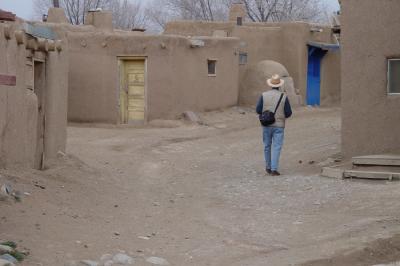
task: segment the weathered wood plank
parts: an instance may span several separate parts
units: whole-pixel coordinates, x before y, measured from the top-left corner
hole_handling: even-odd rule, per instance
[[[365,171],[349,170],[345,170],[343,174],[344,178],[351,178],[370,179],[390,180],[396,179],[400,179],[400,173],[388,172],[381,172]]]
[[[391,166],[400,166],[400,157],[399,155],[389,154],[385,154],[383,155],[373,155],[367,156],[353,157],[352,160],[353,164],[358,165],[370,165]]]
[[[15,86],[16,86],[16,76],[4,75],[0,74],[0,85]]]

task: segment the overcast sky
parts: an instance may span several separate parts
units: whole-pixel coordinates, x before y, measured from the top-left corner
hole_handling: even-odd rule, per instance
[[[27,19],[32,19],[33,13],[33,8],[32,4],[33,0],[0,0],[0,9],[11,11],[16,14],[20,17]],[[322,0],[325,1],[329,5],[332,10],[337,10],[339,7],[338,0]],[[150,0],[140,0],[144,2],[149,1]]]

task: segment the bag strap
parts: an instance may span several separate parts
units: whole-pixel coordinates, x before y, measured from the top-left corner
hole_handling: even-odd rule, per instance
[[[276,113],[279,106],[280,105],[284,95],[284,93],[281,93],[280,99],[279,100],[275,109],[274,114]]]

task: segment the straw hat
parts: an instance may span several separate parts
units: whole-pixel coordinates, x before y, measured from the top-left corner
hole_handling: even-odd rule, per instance
[[[267,80],[267,84],[271,87],[273,88],[282,87],[284,83],[284,79],[283,81],[278,74],[274,74],[271,78]]]

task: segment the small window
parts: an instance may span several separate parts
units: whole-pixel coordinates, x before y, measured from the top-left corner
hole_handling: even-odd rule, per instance
[[[208,64],[208,75],[211,76],[216,76],[216,68],[217,60],[209,60],[211,59],[207,60]]]
[[[242,26],[243,25],[243,21],[242,17],[237,17],[237,24],[238,26]]]
[[[388,62],[388,93],[391,94],[400,94],[400,59],[389,59]]]
[[[239,63],[240,65],[244,65],[247,64],[248,60],[248,54],[244,52],[240,52],[242,53],[239,53]]]

